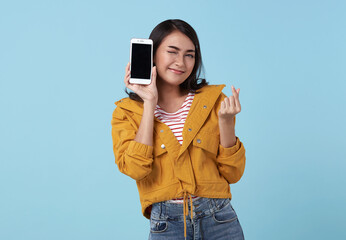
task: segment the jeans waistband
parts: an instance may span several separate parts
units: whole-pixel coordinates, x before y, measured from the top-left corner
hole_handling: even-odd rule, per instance
[[[210,215],[217,211],[221,209],[229,203],[230,203],[230,198],[200,198],[192,202],[193,218],[199,218],[205,216]],[[183,220],[184,217],[183,212],[183,204],[171,203],[164,201],[152,204],[151,217],[154,219],[162,219],[179,220]],[[191,206],[190,201],[188,205],[190,212]]]

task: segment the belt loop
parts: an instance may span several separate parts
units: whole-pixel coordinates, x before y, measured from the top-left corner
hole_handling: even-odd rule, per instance
[[[214,209],[214,202],[212,198],[207,199],[209,200],[209,205],[210,211],[212,214],[215,210]]]
[[[161,220],[163,216],[162,215],[162,204],[164,203],[160,202],[159,205],[159,217]]]
[[[162,205],[162,215],[166,220],[167,216],[167,213],[166,210],[167,212],[166,208],[167,210],[166,202],[163,202]]]
[[[219,206],[218,199],[213,199],[214,205],[214,211],[215,211],[219,210]]]
[[[223,199],[216,199],[215,201],[217,210],[220,210],[222,207],[224,202]]]

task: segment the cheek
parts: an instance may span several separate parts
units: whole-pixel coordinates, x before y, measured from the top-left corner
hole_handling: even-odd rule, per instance
[[[157,69],[158,68],[164,68],[168,63],[169,62],[167,57],[163,56],[159,56],[160,57],[157,57],[155,62],[156,62]]]
[[[156,65],[156,69],[157,73],[158,76],[162,76],[162,71],[163,73],[161,66],[160,65]]]
[[[165,73],[166,68],[165,66],[167,65],[163,64],[163,63],[161,60],[160,63],[159,61],[157,65],[156,63],[157,74],[160,76],[163,76]]]
[[[195,60],[193,58],[193,60],[187,63],[190,74],[191,73],[193,69],[195,64]]]

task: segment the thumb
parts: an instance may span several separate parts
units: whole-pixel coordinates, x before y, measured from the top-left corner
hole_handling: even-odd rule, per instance
[[[157,74],[156,67],[155,65],[152,69],[152,81],[155,86],[156,86],[156,80]]]

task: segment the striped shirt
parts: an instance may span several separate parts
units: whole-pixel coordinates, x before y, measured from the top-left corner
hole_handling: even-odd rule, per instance
[[[187,116],[190,109],[190,107],[194,98],[195,94],[194,92],[189,92],[189,93],[181,107],[175,112],[174,113],[170,113],[166,112],[157,105],[154,113],[155,117],[168,126],[171,130],[178,141],[181,145],[183,144],[183,140],[182,133],[185,121]],[[170,203],[183,203],[183,198],[178,198],[167,201]],[[199,197],[191,195],[192,196],[192,200],[195,200],[199,198]]]

